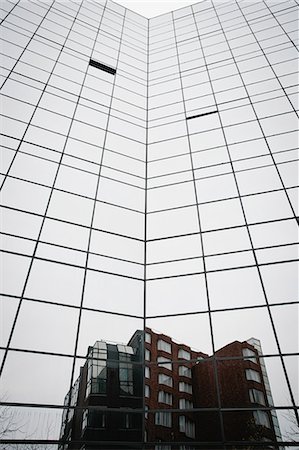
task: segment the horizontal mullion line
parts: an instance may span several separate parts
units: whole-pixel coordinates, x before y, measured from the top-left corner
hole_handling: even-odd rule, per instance
[[[22,296],[22,299],[26,301],[31,302],[42,304],[57,306],[70,309],[79,310],[81,309],[85,311],[102,314],[106,314],[114,316],[118,316],[138,319],[143,320],[143,315],[130,314],[122,312],[113,311],[105,310],[94,308],[83,306],[64,303],[56,301],[53,301]],[[20,296],[4,293],[6,292],[1,292],[0,294],[2,297],[9,298],[20,299]]]
[[[223,231],[237,229],[247,226],[244,224],[241,225],[235,225],[224,227],[210,229],[206,230],[202,230],[201,232],[197,231],[186,233],[178,234],[174,235],[164,236],[148,239],[147,242],[154,242],[162,240],[178,238],[179,237],[195,236],[196,235],[210,233],[218,231]],[[281,218],[259,221],[261,222],[254,222],[248,223],[248,226],[262,225],[266,224],[271,223],[281,222],[294,219],[294,218],[295,217],[291,216],[289,217]]]
[[[205,66],[204,64],[198,67],[196,67],[196,69],[203,69],[198,72],[204,72],[204,71],[216,68],[218,69],[224,67],[228,66],[233,65],[233,57],[232,57],[221,60],[221,65],[219,61],[217,62],[207,63]],[[261,56],[260,54],[249,57],[248,57],[244,59],[244,56],[259,52],[260,50],[258,51],[250,52],[247,54],[241,55],[236,58],[240,59],[236,62],[238,63],[246,61],[249,61]],[[169,75],[162,75],[164,76],[160,77],[150,80],[150,85],[155,86],[155,85],[164,83],[166,82],[162,79],[169,79]],[[183,71],[185,79],[189,75],[185,73],[190,71],[192,76],[194,73],[195,68],[192,69],[187,69]],[[179,73],[172,75],[175,77],[172,79],[177,79],[179,74]],[[271,65],[273,66],[277,64],[281,64],[281,61],[278,62]],[[270,53],[275,53],[279,51],[280,50],[276,50],[276,51]],[[163,81],[156,81],[158,80],[162,80]],[[242,59],[240,58],[243,57]]]
[[[230,146],[236,144],[244,143],[247,142],[251,142],[258,139],[262,139],[262,135],[260,137],[252,139],[248,139],[232,142],[228,145]],[[287,131],[285,132],[275,133],[266,135],[265,137],[267,138],[284,135],[291,133],[291,131]],[[166,139],[158,140],[150,143],[149,145],[157,144],[163,142],[173,141],[173,138],[168,138]],[[186,137],[190,135],[191,134],[186,134],[178,136],[175,138]],[[219,146],[215,146],[217,147],[213,147],[205,149],[203,150],[211,150],[215,148],[219,148]],[[256,119],[251,122],[253,122],[258,123],[256,122],[260,122]],[[294,131],[298,131],[296,130],[292,130],[292,132]],[[193,133],[195,135],[199,133]],[[279,115],[283,115],[285,114],[281,114]],[[223,147],[224,145],[220,146]],[[191,152],[194,153],[194,151]],[[229,125],[232,126],[234,125]],[[117,133],[112,133],[115,134]]]
[[[230,271],[234,270],[256,268],[254,267],[270,266],[280,264],[284,264],[293,262],[297,262],[299,261],[298,257],[292,259],[267,262],[255,264],[255,263],[250,264],[233,266],[215,269],[208,269],[200,271],[196,271],[192,272],[175,274],[171,275],[166,275],[158,277],[147,278],[147,281],[155,281],[167,279],[180,278],[191,276],[208,274],[211,273],[216,273]]]
[[[200,206],[208,204],[217,203],[222,201],[226,201],[240,198],[238,195],[234,195],[236,196],[231,196],[223,198],[215,199],[203,202],[193,203],[182,205],[157,210],[149,211],[148,210],[147,214],[153,214],[165,212],[182,209],[187,208],[194,207],[198,205]],[[277,188],[279,189],[275,189],[263,191],[259,191],[254,193],[250,193],[241,195],[241,198],[256,196],[270,193],[277,192],[285,191],[285,189],[283,188]],[[299,187],[298,185],[294,185],[296,186],[291,186],[286,189],[293,189]],[[166,186],[161,186],[164,187]]]
[[[243,361],[248,360],[251,358],[261,360],[259,359],[276,358],[281,356],[288,357],[299,356],[299,353],[294,352],[290,353],[284,352],[285,353],[271,354],[267,354],[257,355],[252,357],[236,356],[222,356],[212,355],[202,359],[197,359],[197,358],[188,360],[188,364],[191,363],[203,364],[208,363],[212,361]],[[74,358],[82,360],[93,361],[102,361],[106,359],[103,357],[89,356],[88,354],[83,356],[66,353],[51,352],[47,351],[10,347],[9,351],[20,353],[25,353],[58,357],[70,358]],[[130,364],[137,366],[150,366],[160,366],[166,363],[160,363],[148,361],[130,361]],[[172,359],[170,364],[182,364],[183,360],[181,359]],[[114,362],[119,362],[119,359],[109,358],[109,361]],[[93,405],[93,406],[102,408],[106,408],[105,405]],[[75,409],[79,409],[83,407],[77,406],[71,406]],[[2,404],[10,403],[11,402],[0,402],[0,406]],[[0,350],[4,350],[7,348],[0,346]],[[272,408],[276,409],[274,405],[271,405]],[[196,410],[196,408],[192,408],[192,410]],[[168,409],[172,411],[172,408]],[[200,410],[202,408],[197,408]]]
[[[99,203],[103,203],[107,204],[140,214],[144,214],[144,211],[139,210],[123,205],[121,205],[103,200],[97,198],[95,201]],[[7,178],[18,180],[38,186],[46,188],[51,189],[51,186],[43,184],[38,182],[7,174]],[[90,200],[95,200],[92,197],[63,189],[55,187],[53,189],[56,191],[62,192],[68,194],[74,195],[74,196]],[[146,189],[141,187],[128,183],[115,179],[102,175],[101,175],[100,179],[104,178],[114,182],[130,186],[144,191]],[[96,176],[95,174],[92,175]]]
[[[236,24],[226,28],[223,33],[220,27],[213,31],[209,32],[203,32],[203,29],[199,30],[200,32],[200,37],[203,38],[209,35],[216,35],[220,34],[221,35],[226,34],[239,29],[243,29],[245,21],[242,17],[242,20]],[[161,40],[158,40],[154,42],[150,42],[150,46],[157,45],[157,44],[165,42],[165,38],[165,34],[169,34],[171,30],[154,35],[157,36],[161,36]],[[258,18],[249,20],[247,21],[253,23],[256,22],[267,22],[267,20],[272,18],[272,14],[270,12],[264,17],[269,16],[266,20],[261,18]],[[177,43],[180,44],[187,40],[194,40],[198,39],[198,36],[189,38],[182,39]],[[195,13],[195,19],[198,26],[201,22],[205,24],[205,20],[200,21],[196,20],[197,16],[201,13]],[[265,30],[276,28],[276,25],[265,28]],[[296,19],[285,22],[288,23],[296,22]],[[225,22],[229,22],[231,19],[226,20],[228,21],[221,21],[222,24],[225,24]],[[172,41],[172,37],[166,40]],[[229,40],[237,39],[238,38],[233,38]],[[190,12],[189,16],[192,14]],[[207,29],[209,27],[204,27]],[[185,33],[185,35],[187,34],[189,33]],[[164,37],[162,38],[163,34]],[[215,17],[216,20],[216,14]],[[219,26],[219,24],[216,25]],[[258,30],[263,31],[264,30]],[[183,28],[185,27],[180,27]],[[178,29],[180,28],[175,28]],[[174,32],[173,35],[174,37]]]
[[[30,77],[14,70],[11,75],[11,79],[22,84],[28,85],[24,83],[13,77],[14,74],[21,76],[27,79],[31,79],[36,82],[42,83],[39,79]],[[62,92],[66,92],[69,95],[75,97],[74,101],[72,100],[67,100],[71,102],[76,103],[77,99],[77,95],[71,92],[65,90],[60,87],[53,85],[49,82],[47,86],[55,89]],[[115,96],[114,99],[122,101],[122,102],[139,109],[143,111],[147,110],[141,106],[137,105],[119,97]],[[144,100],[146,97],[116,83],[116,86],[120,87],[126,91],[142,97]],[[104,104],[102,104],[81,95],[80,98],[81,99],[87,100],[91,102],[99,105],[105,108],[109,108]],[[21,62],[30,67],[36,68],[48,74],[48,71],[26,62]],[[90,90],[108,96],[103,92],[88,86],[83,86]],[[70,80],[58,74],[53,74],[57,77],[68,82]],[[48,91],[45,92],[50,94],[64,99],[66,97],[61,97],[58,95]],[[35,86],[28,84],[31,88],[42,91],[42,89],[40,89]],[[72,80],[72,83],[76,84],[81,87],[81,84]],[[96,76],[89,75],[93,78],[99,81]],[[2,65],[1,67],[5,69]],[[66,66],[72,68],[71,66]],[[66,65],[61,63],[59,64]],[[5,55],[9,58],[9,56]],[[26,102],[30,104],[32,103]]]
[[[269,152],[261,154],[232,160],[233,164],[246,161],[257,160],[266,156],[271,156]],[[230,165],[230,161],[218,162],[220,163],[211,164],[203,166],[195,167],[194,170],[208,169],[220,167],[226,165]],[[166,173],[149,177],[148,179],[152,180],[153,179],[165,177],[188,172],[192,169],[187,169],[179,171]],[[182,156],[188,155],[188,153],[183,153],[181,154],[175,155],[164,158],[149,161],[149,164],[154,163],[165,160],[178,158]],[[298,150],[297,146],[286,150],[281,150],[273,153],[273,155],[288,153],[288,152]],[[256,167],[251,167],[247,169],[239,169],[244,170],[256,169],[263,166],[254,166]],[[207,152],[210,150],[204,150],[200,151],[196,151],[191,154],[196,154],[207,151]],[[278,164],[286,163],[292,161],[290,160],[286,161],[282,161],[277,163]],[[229,170],[232,172],[232,169]]]
[[[193,447],[196,446],[196,450],[206,450],[210,449],[213,450],[221,445],[232,446],[236,448],[244,447],[245,450],[250,446],[252,448],[264,448],[266,442],[262,441],[231,441],[225,440],[210,442],[212,441],[207,442],[190,440],[183,440],[181,441],[176,441],[176,445],[185,446],[191,442]],[[22,444],[29,445],[59,445],[66,443],[58,439],[54,440],[48,439],[49,440],[35,439],[5,439],[1,438],[0,443],[16,445]],[[133,450],[147,449],[151,450],[154,445],[161,445],[161,441],[143,442],[145,441],[126,441],[126,445]],[[84,445],[93,446],[104,445],[107,450],[111,449],[112,450],[119,445],[120,441],[100,441],[84,440]],[[279,441],[279,446],[295,447],[299,444],[293,441],[288,441],[283,440]],[[138,410],[134,409],[127,410],[122,408],[123,413],[128,412],[138,414]],[[82,440],[71,439],[71,443],[79,445],[82,445]],[[173,445],[173,441],[163,441],[163,446],[169,446]],[[268,445],[275,444],[275,442],[270,441]],[[165,412],[165,409],[161,409],[156,411]],[[280,406],[276,409],[282,409]],[[202,413],[205,409],[201,409]],[[293,408],[289,407],[288,410]],[[218,409],[214,411],[219,411]],[[109,408],[104,409],[108,410]]]
[[[221,309],[213,309],[209,308],[208,310],[202,310],[186,312],[174,313],[165,314],[147,315],[146,319],[166,318],[177,317],[191,316],[200,315],[206,315],[212,313],[223,313],[235,311],[244,311],[264,308],[268,309],[268,305],[266,303],[262,304],[233,307],[228,307]],[[269,307],[279,307],[284,306],[299,305],[299,301],[285,301],[287,302],[274,303],[270,303]]]
[[[40,145],[41,144],[36,144],[33,142],[25,140],[26,139],[19,139],[13,136],[4,134],[5,133],[1,133],[1,137],[2,136],[19,142],[21,140],[22,142],[23,143],[32,145],[32,146],[47,150],[48,150],[55,153],[60,155],[61,151],[48,147]],[[130,155],[124,154],[118,151],[108,148],[105,147],[105,151],[106,151],[134,160],[139,162],[144,163],[145,161],[136,157],[134,157]],[[80,161],[82,161],[93,164],[98,166],[101,164],[94,162],[94,161],[79,157],[75,155],[65,152],[64,154]],[[77,141],[79,140],[75,138],[74,138],[69,138]],[[30,154],[30,153],[22,151],[22,153]],[[57,162],[54,160],[50,160],[49,158],[49,161]],[[81,142],[87,143],[86,141],[78,141]],[[14,148],[10,148],[11,150],[15,150]],[[130,173],[129,173],[127,174],[134,175]],[[94,144],[89,144],[92,145]],[[118,169],[113,169],[116,170]]]
[[[204,113],[199,114],[192,116],[186,117],[186,120],[189,120],[205,116],[217,113],[219,113],[219,111],[217,110],[213,111],[212,111]]]
[[[269,46],[264,49],[265,50],[269,53],[273,53],[274,52],[269,52],[269,48],[270,49],[281,46],[287,46],[287,48],[291,48],[294,46],[289,42],[281,42],[283,43],[276,44],[273,46]],[[221,60],[222,61],[227,61],[233,58],[233,54],[232,50],[234,51],[239,49],[240,48],[245,48],[249,45],[247,44],[241,46],[231,50],[228,50],[232,56]],[[239,54],[235,57],[239,58],[241,58],[244,56],[256,53],[259,51],[255,50],[246,53],[246,52],[242,54]],[[208,67],[213,65],[215,64],[219,64],[219,61],[214,61],[210,62],[207,62],[206,66]],[[224,52],[218,52],[213,54],[207,55],[208,59],[209,58],[218,54],[219,53],[220,55]],[[183,42],[187,42],[189,40],[193,41],[197,39],[198,39],[198,37],[196,38],[186,39],[185,41],[181,41],[180,44]],[[161,68],[157,69],[155,69],[149,72],[152,74],[161,70]],[[163,69],[165,69],[178,66],[175,64],[173,65],[163,67]],[[187,71],[193,70],[195,69],[185,69],[181,71],[184,73]],[[172,45],[168,48],[171,49],[175,48],[175,45]],[[198,58],[195,59],[187,62],[189,62],[196,61]],[[209,47],[211,46],[205,46],[204,50]],[[164,51],[166,50],[162,47],[161,46],[162,50],[160,51]],[[170,58],[166,58],[166,60],[172,58],[168,57]],[[206,65],[203,65],[199,67],[203,67]]]
[[[93,230],[98,231],[112,235],[126,238],[140,242],[144,243],[143,239],[115,232],[94,227],[92,227]],[[5,205],[1,205],[2,208],[14,211],[31,215],[42,218],[45,216],[42,214],[31,211],[29,211],[14,207]],[[74,222],[69,221],[59,218],[51,216],[46,216],[47,219],[49,219],[60,222],[64,223],[81,227],[86,229],[90,229],[91,227],[90,226]]]
[[[281,42],[281,43],[273,45],[268,46],[263,50],[267,50],[282,45],[291,44],[288,42]],[[242,48],[247,48],[245,47],[252,45],[250,44],[246,44],[239,46],[235,47],[231,50],[229,51],[234,52]],[[162,60],[157,60],[151,63],[152,64],[157,63],[161,61],[161,62],[165,63],[169,58],[170,61],[173,57],[169,56],[171,57],[165,58],[160,59]],[[274,37],[263,39],[260,41],[261,43],[266,41],[269,40],[273,39],[275,37],[284,36],[282,33]],[[206,56],[209,56],[207,57],[216,56],[217,54],[221,55],[223,52],[221,51],[219,52],[212,53]],[[196,61],[201,58],[195,58],[188,61],[182,63],[182,64],[189,63]],[[202,47],[206,50],[211,47],[215,47],[215,43],[210,45]],[[180,54],[179,57],[190,53],[191,55],[193,52],[192,50]],[[162,67],[164,69],[177,66],[177,64],[169,66]],[[249,53],[239,54],[237,57],[243,56],[244,55],[252,53],[250,51]],[[242,38],[247,36],[251,36],[253,34],[249,33],[246,35],[242,36]],[[153,73],[162,69],[160,68],[161,69],[156,69],[150,72]],[[237,39],[241,39],[239,38],[234,38],[229,40],[231,43],[231,41]],[[191,40],[198,40],[198,38],[195,38]],[[222,41],[220,44],[224,43],[226,41]],[[205,68],[205,65],[201,66]],[[212,63],[208,63],[208,65],[210,64]]]
[[[119,75],[123,76],[131,81],[132,74],[122,69],[119,69],[118,72]],[[42,71],[48,73],[50,72],[45,69],[39,67],[29,63],[25,61],[20,61],[27,66],[37,68]],[[69,65],[62,62],[58,62],[62,65],[76,70],[77,72],[84,73],[84,72]],[[29,52],[45,57],[51,61],[56,61],[52,59],[35,51],[29,50]],[[125,87],[121,86],[121,87],[129,92],[133,92],[133,93],[145,98],[142,94],[137,93]],[[70,50],[70,52],[64,52],[71,56],[75,56],[71,52],[75,51],[70,48],[66,47],[66,50]],[[69,79],[57,74],[53,74],[56,76],[69,82]],[[134,78],[134,82],[135,82],[145,87],[144,80],[138,77],[144,83],[137,82]],[[17,61],[17,59],[3,53],[2,54],[6,57]],[[7,42],[17,46],[23,49],[23,47],[13,43],[14,42],[7,41]],[[80,86],[82,84],[72,80],[72,82]],[[82,56],[85,56],[85,59],[81,60],[87,62],[86,55],[82,53]],[[89,74],[92,78],[97,79],[97,77],[91,74]],[[60,45],[54,41],[48,40],[58,45]],[[125,77],[122,73],[126,74],[130,77]],[[15,70],[14,73],[18,73]],[[36,81],[40,81],[37,78]],[[37,36],[40,37],[42,36]],[[36,41],[39,42],[41,41]]]
[[[67,139],[68,138],[74,139],[78,141],[79,142],[83,142],[92,145],[96,145],[86,141],[70,136],[63,133],[51,130],[48,129],[39,125],[30,125],[33,127],[47,131],[49,131],[55,134],[63,137]],[[127,139],[140,144],[144,144],[144,142],[133,138],[129,138],[123,135],[112,131],[108,131],[108,132],[117,136],[126,137]],[[22,120],[11,117],[4,114],[2,114],[2,117],[5,117],[20,123],[27,124],[27,121]],[[102,131],[106,131],[105,129],[100,127],[96,127],[80,120],[74,119],[75,121],[79,123],[86,124],[93,127],[93,128],[97,128],[101,130]],[[138,125],[134,124],[132,124],[139,127],[140,128],[144,129],[145,128]],[[129,122],[127,121],[122,120],[124,119],[120,119],[124,122]]]
[[[187,153],[182,153],[169,156],[155,159],[152,159],[148,164],[160,161],[165,161],[165,160],[177,158],[186,155],[190,154],[186,152]],[[233,163],[249,159],[253,159],[266,156],[268,155],[269,157],[269,153],[265,153],[260,155],[249,157],[236,159],[232,161]],[[211,150],[215,150],[218,148],[224,147],[222,146],[217,146],[208,149],[193,151],[192,154],[197,154],[203,152],[207,152]],[[292,151],[298,149],[298,147],[294,147],[286,150],[281,150],[273,152],[273,155],[280,154],[286,152]],[[223,165],[224,164],[230,164],[229,160],[228,162],[225,162],[212,165],[204,166],[201,168],[206,168]],[[263,136],[259,138],[255,138],[245,142],[249,142],[257,140],[263,140]],[[294,133],[292,132],[288,131],[280,134],[282,134],[282,135],[286,134]],[[231,145],[230,143],[229,146]]]
[[[233,170],[231,168],[224,172],[207,176],[194,177],[194,181],[199,181],[214,178],[220,177],[234,173],[238,174],[239,173],[248,172],[265,168],[273,167],[275,164],[272,163],[262,165],[243,169]],[[161,189],[161,188],[185,184],[190,182],[192,180],[189,179],[165,184],[162,184],[148,188],[148,190]],[[187,174],[192,171],[190,169],[184,171],[162,175],[157,176],[150,179],[155,179],[160,178],[182,174]],[[244,196],[263,194],[269,192],[273,192],[281,190],[281,188],[276,188],[278,189],[273,189],[264,191],[260,191],[251,193],[243,194],[242,197]],[[292,162],[297,162],[299,159],[292,159],[287,161],[277,162],[275,165],[278,166]],[[228,162],[226,163],[221,163],[215,167],[231,164]],[[287,189],[298,187],[296,184],[292,186],[288,186]],[[193,170],[199,171],[198,170],[204,169],[207,167],[200,167]],[[231,199],[236,197],[227,197],[226,199]],[[218,200],[212,200],[208,202],[213,202]],[[207,202],[201,202],[197,204],[202,204]],[[223,197],[222,200],[225,200]]]
[[[217,103],[218,106],[232,103],[237,102],[241,100],[250,99],[254,97],[262,96],[269,93],[277,91],[281,91],[281,87],[273,90],[267,91],[263,91],[262,93],[247,95],[233,100],[229,100],[223,101]],[[181,99],[173,102],[164,104],[159,106],[150,107],[149,111],[154,111],[168,106],[172,106],[183,103]],[[258,85],[261,83],[263,83],[277,78],[273,75],[272,77],[258,81],[246,84],[246,86],[251,86]],[[244,85],[240,85],[232,88],[229,88],[216,92],[216,95],[224,93],[229,92],[235,89],[238,89]],[[199,96],[192,97],[185,101],[189,101],[199,99],[203,99],[210,96],[212,94],[207,94]],[[231,76],[226,76],[212,81],[217,81],[228,78],[231,78]],[[180,89],[176,89],[167,93],[171,93],[170,94],[182,91]],[[218,110],[219,113],[225,110],[237,108],[235,107]],[[264,100],[258,100],[253,102],[254,104],[257,103],[264,102]],[[170,116],[166,115],[168,116],[163,116],[157,119],[151,119],[150,121],[159,119]],[[204,108],[216,106],[213,104],[204,107]],[[291,59],[284,62],[296,61],[295,59]],[[285,97],[285,95],[281,95],[273,98]],[[195,85],[187,87],[192,87],[192,88],[197,86]],[[264,66],[260,68],[267,68],[267,66]],[[154,96],[161,96],[161,94],[158,94]],[[200,83],[199,85],[208,83]],[[251,72],[251,70],[247,72],[245,73]],[[199,108],[194,109],[198,110]],[[174,115],[178,115],[178,113]]]
[[[0,250],[0,253],[4,253],[13,255],[18,256],[30,258],[36,260],[53,263],[58,264],[65,266],[76,268],[84,270],[85,269],[85,265],[81,265],[69,262],[62,261],[61,259],[59,260],[37,256],[33,256],[19,252],[12,251],[6,250]],[[111,275],[134,280],[144,282],[144,279],[142,278],[132,276],[121,273],[109,271],[106,271],[102,269],[96,269],[92,267],[87,267],[88,272],[89,271]]]
[[[258,247],[254,246],[253,248],[250,247],[245,249],[229,251],[225,252],[213,253],[211,254],[205,253],[204,258],[210,258],[214,257],[231,255],[251,252],[253,251],[268,250],[285,247],[290,247],[294,246],[299,245],[297,241],[293,241],[295,242],[290,243],[270,245],[268,246]],[[200,253],[199,255],[190,257],[180,258],[168,260],[155,261],[147,264],[147,266],[151,266],[176,262],[188,261],[193,260],[202,259],[203,257]]]
[[[62,249],[75,251],[84,254],[88,253],[87,252],[87,250],[79,249],[81,248],[72,247],[48,241],[39,240],[39,244],[43,244],[54,247],[60,248]],[[89,251],[88,254],[101,257],[110,259],[124,262],[137,265],[144,266],[144,264],[136,261],[128,260],[123,258],[112,256],[113,255],[101,254],[93,251]],[[34,242],[35,244],[36,240],[34,238],[30,238],[5,232],[0,231],[0,235],[24,240],[25,241]],[[24,253],[21,255],[26,256],[32,256],[31,253],[26,254]],[[4,251],[9,251],[9,249],[1,249]]]

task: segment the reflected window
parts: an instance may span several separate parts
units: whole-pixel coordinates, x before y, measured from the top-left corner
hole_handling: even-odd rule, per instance
[[[165,368],[169,370],[172,370],[172,367],[171,360],[167,358],[163,357],[160,357],[160,355],[157,359],[158,364],[159,362],[159,367],[161,367]]]
[[[191,378],[191,368],[184,366],[179,366],[179,374],[180,376],[184,376],[190,378]]]
[[[259,372],[256,371],[251,369],[246,369],[246,379],[250,381],[255,381],[259,383],[261,382],[261,378]]]
[[[270,422],[268,414],[264,411],[260,411],[258,410],[253,412],[254,419],[257,426],[258,425],[265,426],[266,428],[270,428]]]
[[[179,390],[180,392],[184,392],[187,393],[192,394],[192,385],[184,382],[179,382]]]
[[[151,357],[151,354],[149,350],[147,349],[145,349],[145,359],[146,361],[150,361]]]
[[[158,382],[159,384],[163,384],[171,387],[173,386],[173,380],[170,376],[163,374],[159,374],[158,378]]]
[[[145,368],[145,378],[150,378],[150,369],[147,365]]]
[[[158,350],[160,350],[164,351],[168,353],[171,353],[171,344],[163,340],[159,339],[157,345]]]
[[[132,364],[130,364],[120,363],[119,370],[120,394],[128,394],[132,395],[133,393],[133,369]]]
[[[163,403],[170,405],[172,405],[172,394],[169,393],[164,391],[159,391],[158,396],[158,402]]]
[[[179,400],[179,409],[192,409],[193,407],[193,402],[187,399],[183,398]]]
[[[244,360],[248,360],[252,362],[257,363],[256,354],[254,351],[248,348],[243,348],[242,351],[242,355],[243,353]]]
[[[82,427],[83,431],[86,428],[102,429],[106,428],[106,414],[101,411],[90,411],[86,409],[83,413],[83,418]]]
[[[99,341],[95,343],[94,347],[90,348],[88,355],[88,372],[86,393],[86,397],[92,394],[106,394],[107,376],[107,344],[104,342],[99,342]]]
[[[145,385],[145,397],[149,398],[150,396],[150,387],[147,385]]]
[[[147,332],[145,334],[145,342],[150,344],[151,342],[151,334]]]
[[[171,413],[167,412],[156,412],[155,415],[155,424],[167,427],[171,427],[172,425],[172,420]]]
[[[194,422],[190,421],[187,417],[183,416],[180,416],[179,419],[179,431],[185,433],[187,437],[194,438],[195,436],[195,426]]]
[[[190,352],[187,351],[183,349],[179,349],[178,354],[178,358],[187,359],[185,360],[190,360],[191,358]]]
[[[250,389],[249,392],[250,401],[253,403],[257,403],[263,405],[265,405],[265,400],[263,392],[259,390],[255,389]]]

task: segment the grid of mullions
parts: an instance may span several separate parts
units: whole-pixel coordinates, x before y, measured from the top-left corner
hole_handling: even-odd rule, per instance
[[[135,330],[148,326],[209,354],[230,342],[255,337],[261,340],[273,398],[285,442],[289,441],[296,418],[297,346],[296,237],[297,142],[294,131],[297,125],[296,100],[296,2],[203,2],[148,21],[112,2],[3,2],[1,3],[3,42],[1,61],[3,82],[1,91],[3,147],[2,192],[2,259],[5,265],[1,301],[6,319],[1,350],[3,361],[1,372],[8,396],[1,402],[11,404],[8,417],[21,417],[21,425],[10,438],[55,441],[59,436],[63,399],[77,377],[89,345],[100,339],[126,343]],[[225,448],[225,411],[218,391],[218,405],[214,412],[219,415],[220,441]],[[89,66],[90,58],[117,69],[115,77]],[[30,417],[39,418],[37,428]],[[144,448],[152,448],[150,443],[143,442]],[[23,378],[20,387],[19,367]],[[187,121],[186,117],[201,116]]]

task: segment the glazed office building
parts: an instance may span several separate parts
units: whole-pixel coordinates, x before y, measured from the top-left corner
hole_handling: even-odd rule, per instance
[[[5,315],[0,352],[1,364],[0,373],[5,395],[1,395],[2,417],[7,425],[0,438],[24,449],[24,439],[40,448],[57,448],[64,400],[86,360],[86,348],[101,337],[105,341],[128,342],[135,330],[150,327],[215,357],[213,367],[216,384],[216,404],[211,411],[217,414],[221,430],[214,448],[230,445],[226,417],[231,411],[223,406],[219,390],[216,350],[235,340],[243,342],[250,336],[257,336],[263,344],[263,355],[274,402],[264,410],[276,410],[283,442],[295,445],[297,426],[298,303],[296,262],[297,122],[296,102],[297,74],[297,1],[204,1],[149,20],[109,0],[60,1],[8,0],[1,2],[1,106],[2,160],[1,177],[2,259],[1,308]],[[131,448],[161,448],[162,443],[145,441],[145,401],[143,397],[141,440]],[[246,441],[231,443],[236,448],[244,448]],[[172,448],[173,440],[164,443],[164,450]],[[237,404],[232,409],[242,412]]]

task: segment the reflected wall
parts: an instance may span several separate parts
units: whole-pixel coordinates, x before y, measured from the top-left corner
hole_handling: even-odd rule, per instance
[[[242,343],[253,337],[261,342],[263,363],[269,382],[273,404],[259,405],[258,409],[278,418],[280,439],[287,443],[297,439],[298,370],[297,195],[297,84],[296,46],[297,38],[296,2],[261,1],[253,2],[201,2],[149,20],[113,2],[91,1],[17,2],[1,2],[2,31],[1,64],[2,144],[1,199],[2,315],[1,351],[2,415],[5,425],[1,439],[8,441],[29,440],[58,448],[62,418],[71,414],[77,405],[63,402],[88,360],[88,348],[98,341],[127,345],[136,331],[150,329],[211,357],[216,390],[215,403],[208,405],[216,425],[214,448],[229,448],[231,439],[226,425],[234,413],[244,414],[244,403],[235,404],[229,412],[221,394],[217,351],[234,342]],[[145,376],[143,401],[133,408],[142,415],[141,436],[129,447],[164,449],[179,448],[204,448],[199,434],[190,439],[189,405],[159,394],[160,361],[152,354],[144,361],[145,340],[142,341],[142,366],[153,366],[155,406],[147,406]],[[168,414],[176,414],[181,431],[177,447],[167,430],[169,422],[162,414],[166,404]],[[149,420],[166,433],[148,435],[145,427]],[[170,353],[170,366],[177,364],[175,355]],[[251,401],[253,422],[257,404]],[[132,405],[126,404],[123,414],[131,412]],[[258,434],[250,445],[262,443]],[[202,423],[199,405],[197,422]],[[247,446],[237,441],[235,448]],[[233,361],[235,353],[225,355]]]

